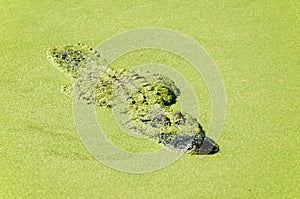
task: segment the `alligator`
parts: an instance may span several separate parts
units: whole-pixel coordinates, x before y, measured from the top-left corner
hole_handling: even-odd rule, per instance
[[[176,105],[178,101],[177,99],[180,94],[180,90],[172,80],[164,75],[158,74],[141,75],[133,70],[115,68],[111,66],[102,67],[98,64],[97,70],[89,70],[90,63],[97,66],[97,61],[103,62],[100,54],[92,48],[84,44],[79,43],[74,45],[69,45],[47,49],[47,56],[51,63],[58,68],[70,78],[70,82],[62,87],[61,91],[66,95],[72,96],[74,88],[79,91],[77,98],[88,105],[93,105],[113,109],[116,114],[122,117],[122,125],[131,133],[148,137],[150,139],[156,139],[160,143],[168,147],[187,153],[201,155],[216,154],[219,150],[219,145],[212,139],[207,136],[201,124],[197,119],[182,111]],[[91,81],[93,88],[88,86],[82,86],[78,80],[85,81]]]

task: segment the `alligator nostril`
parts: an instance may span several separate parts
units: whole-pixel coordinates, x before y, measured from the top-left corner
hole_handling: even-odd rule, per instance
[[[208,154],[214,154],[218,152],[219,152],[219,145],[217,144],[215,144],[212,149]]]

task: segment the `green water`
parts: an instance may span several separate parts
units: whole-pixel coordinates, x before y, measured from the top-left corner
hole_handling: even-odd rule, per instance
[[[92,198],[300,198],[300,191],[298,186],[300,182],[299,161],[300,100],[299,17],[300,4],[294,1],[144,1],[6,1],[2,0],[0,4],[0,63],[1,71],[0,86],[1,90],[0,121],[0,198],[49,198],[75,198],[79,197]],[[188,35],[201,44],[216,63],[224,81],[227,100],[226,120],[219,143],[221,151],[214,155],[200,159],[196,156],[185,155],[170,166],[156,172],[139,175],[119,172],[103,165],[94,159],[86,150],[77,134],[72,115],[72,101],[60,92],[61,86],[69,82],[68,78],[53,67],[46,57],[46,48],[82,42],[94,47],[116,33],[139,27],[162,27],[172,29]],[[195,91],[200,102],[201,120],[205,128],[209,127],[210,109],[209,96],[201,77],[196,75],[186,62],[168,55],[158,55],[145,52],[138,52],[116,62],[115,65],[129,67],[151,60],[173,66],[186,77]],[[122,148],[134,151],[152,150],[157,147],[155,143],[122,135],[115,126],[104,125],[113,120],[113,116],[109,110],[97,110],[99,119],[111,139]],[[114,130],[120,135],[123,141],[118,143]]]

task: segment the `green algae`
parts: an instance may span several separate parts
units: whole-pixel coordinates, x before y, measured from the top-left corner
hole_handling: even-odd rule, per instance
[[[299,183],[299,134],[300,124],[296,118],[300,117],[299,96],[299,1],[190,1],[30,1],[2,0],[0,5],[1,11],[0,32],[1,48],[1,113],[0,198],[164,198],[168,199],[183,198],[300,198]],[[227,96],[227,110],[226,123],[219,141],[223,148],[217,155],[200,159],[196,156],[183,156],[171,166],[154,173],[134,175],[113,170],[93,159],[82,145],[74,127],[70,101],[59,92],[59,88],[66,83],[67,78],[59,74],[46,60],[44,50],[48,46],[53,46],[80,41],[84,41],[92,46],[97,45],[112,35],[129,29],[148,26],[165,27],[187,34],[203,46],[217,64],[225,83]],[[200,118],[207,130],[209,125],[209,106],[204,103],[210,100],[201,92],[206,88],[198,83],[201,76],[195,74],[193,70],[172,57],[166,55],[149,60],[146,56],[136,58],[145,63],[160,61],[169,66],[181,65],[176,69],[188,79],[195,90],[197,98],[203,101],[199,105],[202,114]],[[111,139],[128,151],[142,152],[148,142],[157,147],[151,141],[119,136],[110,124],[114,119],[110,109],[99,108],[100,114],[106,114],[105,118],[100,118],[102,127],[112,132]],[[136,66],[132,58],[125,57],[126,62],[119,65]]]

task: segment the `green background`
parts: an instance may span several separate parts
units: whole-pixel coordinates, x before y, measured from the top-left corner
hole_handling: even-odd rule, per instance
[[[0,63],[1,71],[0,86],[1,90],[0,119],[0,198],[18,197],[119,198],[300,198],[299,150],[300,108],[299,10],[300,6],[296,1],[177,1],[127,1],[8,1],[1,0],[0,5]],[[222,150],[215,155],[203,158],[195,156],[185,155],[170,166],[156,172],[138,175],[120,172],[107,167],[95,160],[86,150],[77,134],[73,121],[71,99],[61,94],[60,89],[62,85],[68,82],[68,78],[54,68],[46,58],[46,48],[82,42],[94,47],[113,35],[126,30],[141,27],[162,27],[172,29],[188,35],[201,44],[218,66],[225,85],[227,101],[226,121],[221,137],[218,141]],[[156,53],[136,52],[135,58],[127,57],[117,63],[121,66],[153,61],[176,66],[190,82],[200,102],[201,120],[207,130],[211,110],[207,91],[200,77],[196,77],[190,68],[185,70],[185,63],[170,55],[160,56]],[[156,148],[155,144],[146,140],[140,141],[127,136],[121,136],[120,141],[111,130],[108,136],[123,148],[136,151]],[[99,120],[106,124],[111,124],[113,118],[109,110],[98,110]],[[107,118],[101,118],[102,113],[107,113]]]

